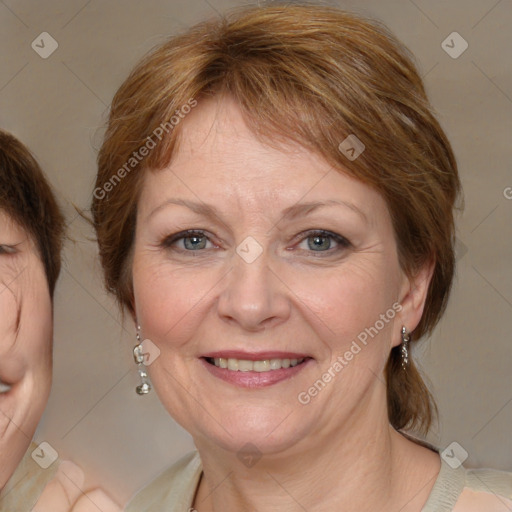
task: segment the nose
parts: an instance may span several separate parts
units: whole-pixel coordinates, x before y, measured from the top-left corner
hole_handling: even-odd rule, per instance
[[[236,252],[233,256],[233,265],[230,272],[225,276],[225,286],[220,294],[218,302],[218,314],[225,321],[239,326],[246,331],[258,332],[277,325],[287,320],[290,315],[289,289],[277,273],[269,265],[265,250],[255,261],[246,260]]]

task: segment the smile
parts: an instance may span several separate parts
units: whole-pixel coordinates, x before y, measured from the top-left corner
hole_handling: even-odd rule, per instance
[[[278,353],[274,352],[254,354],[235,351],[228,351],[208,354],[200,358],[203,366],[211,375],[230,384],[238,387],[255,389],[270,386],[287,380],[304,371],[308,367],[314,364],[314,359],[304,354]]]
[[[230,358],[205,358],[209,363],[221,368],[231,371],[237,371],[246,372],[250,371],[259,372],[275,371],[284,368],[294,367],[304,362],[305,358],[295,359],[279,359],[249,360]]]

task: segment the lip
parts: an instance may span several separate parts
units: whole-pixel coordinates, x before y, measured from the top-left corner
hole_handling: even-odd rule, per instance
[[[293,367],[272,370],[265,372],[245,371],[233,371],[218,367],[210,363],[204,358],[200,358],[200,362],[212,375],[233,385],[245,388],[261,388],[273,385],[286,380],[296,375],[310,365],[314,360],[306,355],[304,362]],[[292,355],[299,360],[302,357],[295,357],[295,354],[283,353],[259,353],[254,359],[247,359],[247,353],[239,352],[235,352],[238,357],[231,356],[237,359],[256,360],[260,359],[263,354],[286,354],[286,357],[279,356],[269,357],[264,357],[265,359],[280,358],[288,358],[288,355]],[[219,352],[219,354],[231,354],[234,352]],[[213,356],[204,356],[208,358]],[[225,357],[223,356],[214,356],[216,357]],[[240,357],[241,353],[244,357]]]
[[[221,351],[212,352],[202,355],[203,358],[218,358],[246,360],[253,361],[271,359],[294,359],[311,358],[310,355],[301,353],[285,352],[272,351],[262,352],[252,352],[229,350]]]

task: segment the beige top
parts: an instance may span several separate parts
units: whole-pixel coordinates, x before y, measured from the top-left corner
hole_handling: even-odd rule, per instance
[[[32,459],[31,455],[38,445],[32,441],[29,448],[15,471],[0,493],[0,512],[30,512],[36,503],[43,491],[47,483],[53,478],[60,463],[59,459],[55,460],[47,469],[43,469]]]
[[[512,473],[490,469],[467,469],[462,466],[454,469],[441,458],[441,468],[433,488],[422,512],[512,512]],[[136,494],[124,512],[193,512],[192,505],[202,471],[202,466],[198,451],[193,451],[182,458]]]

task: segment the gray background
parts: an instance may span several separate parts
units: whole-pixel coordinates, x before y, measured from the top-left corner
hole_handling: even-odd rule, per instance
[[[56,1],[0,0],[0,126],[16,135],[31,148],[55,186],[66,212],[74,242],[67,244],[64,266],[56,297],[56,312],[54,385],[46,413],[36,435],[36,442],[48,441],[63,458],[70,458],[86,470],[87,485],[102,484],[122,503],[136,489],[193,447],[190,436],[174,423],[159,403],[154,393],[142,399],[133,392],[138,378],[130,353],[136,339],[132,323],[123,323],[114,303],[103,290],[95,244],[89,240],[93,233],[73,208],[89,206],[95,175],[95,159],[107,107],[116,89],[139,58],[151,47],[178,30],[237,5],[242,2],[217,0],[118,1],[80,0]],[[415,54],[429,94],[458,157],[466,201],[466,212],[458,220],[458,272],[449,309],[439,327],[414,353],[428,377],[440,409],[440,426],[432,431],[428,439],[442,449],[455,440],[470,454],[465,466],[488,466],[512,471],[512,403],[510,330],[512,326],[512,230],[509,223],[512,215],[511,131],[512,119],[512,0],[442,0],[340,1],[336,5],[382,19]],[[441,44],[455,30],[467,41],[469,48],[455,60],[444,51]],[[48,32],[58,43],[58,49],[45,60],[30,47],[42,32]]]

